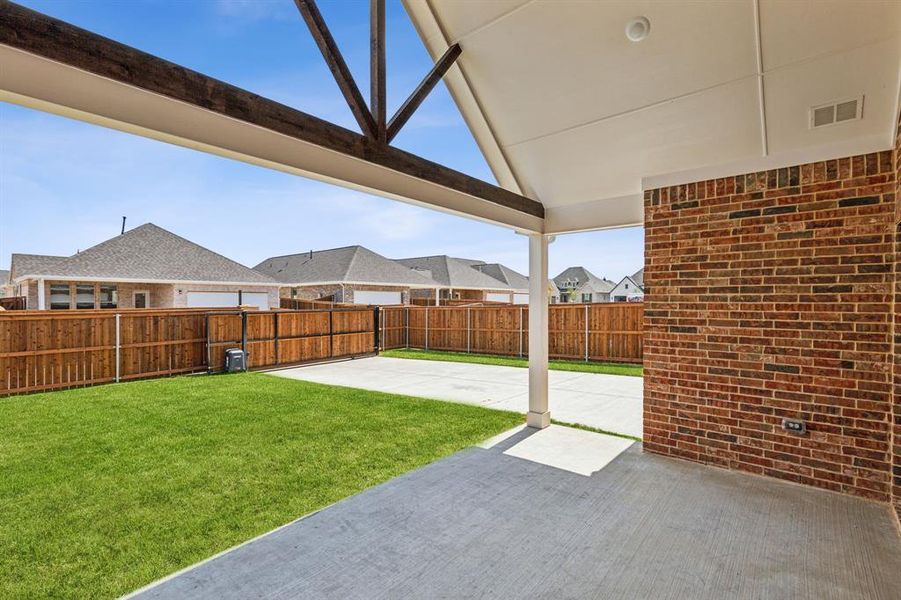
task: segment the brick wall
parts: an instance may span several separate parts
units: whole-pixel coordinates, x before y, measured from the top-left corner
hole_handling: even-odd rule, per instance
[[[645,192],[645,381],[644,426],[645,450],[780,478],[884,501],[891,498],[892,360],[895,168],[892,151],[652,190]],[[798,436],[781,430],[782,418],[803,418],[809,430]]]
[[[895,261],[894,334],[894,373],[893,408],[893,440],[892,449],[893,463],[892,467],[893,495],[893,502],[899,526],[901,528],[901,116],[899,122],[896,138],[895,153],[895,204],[896,208],[895,217]]]

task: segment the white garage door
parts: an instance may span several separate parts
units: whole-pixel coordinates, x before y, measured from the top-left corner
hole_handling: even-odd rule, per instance
[[[211,292],[189,291],[187,298],[187,307],[236,307],[238,304],[238,292]]]
[[[233,308],[239,306],[239,296],[238,292],[217,292],[189,291],[187,299],[187,307],[204,307]],[[241,302],[246,305],[256,306],[261,310],[269,310],[268,294],[264,292],[241,292]]]
[[[510,302],[510,295],[506,293],[488,293],[486,297],[487,301],[498,302]]]
[[[367,305],[394,305],[401,304],[401,292],[383,291],[354,291],[353,296],[353,303]]]
[[[242,292],[242,304],[247,305],[255,306],[259,308],[259,310],[269,310],[269,298],[267,293],[263,292]]]

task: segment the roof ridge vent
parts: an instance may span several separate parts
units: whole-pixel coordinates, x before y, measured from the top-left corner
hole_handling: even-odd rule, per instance
[[[856,97],[837,100],[829,103],[811,107],[809,113],[809,126],[811,129],[829,126],[848,121],[857,120],[862,118],[863,103],[864,95]]]

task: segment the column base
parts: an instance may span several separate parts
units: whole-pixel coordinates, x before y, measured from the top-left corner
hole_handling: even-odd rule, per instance
[[[527,418],[526,422],[528,427],[540,429],[547,428],[550,424],[551,419],[550,416],[550,412],[539,413],[531,411],[527,413]]]

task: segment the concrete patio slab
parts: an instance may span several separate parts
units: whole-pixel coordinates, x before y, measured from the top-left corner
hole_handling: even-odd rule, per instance
[[[555,425],[534,433],[506,450],[505,454],[586,476],[590,475],[601,470],[621,453],[635,443],[625,438],[597,434],[592,432]]]
[[[137,593],[140,599],[323,598],[348,599],[431,598],[509,598],[686,599],[791,598],[825,600],[895,600],[901,585],[901,544],[888,506],[775,480],[644,454],[637,442],[590,477],[510,455],[539,435],[526,428],[507,436],[490,448],[471,448],[342,501]]]
[[[367,358],[272,371],[273,375],[332,385],[337,385],[473,404],[525,413],[528,409],[528,369],[501,366],[379,357]],[[549,403],[553,418],[564,422],[575,423],[637,437],[642,437],[642,414],[643,380],[637,377],[558,371],[549,371]]]

